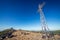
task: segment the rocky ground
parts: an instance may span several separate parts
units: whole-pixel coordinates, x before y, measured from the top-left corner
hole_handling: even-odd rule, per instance
[[[41,33],[37,32],[26,31],[20,30],[17,30],[11,34],[13,35],[15,35],[11,38],[6,37],[4,40],[42,40],[41,37]],[[55,35],[55,39],[58,40],[60,40],[60,36],[59,35]],[[43,40],[45,40],[44,38]]]

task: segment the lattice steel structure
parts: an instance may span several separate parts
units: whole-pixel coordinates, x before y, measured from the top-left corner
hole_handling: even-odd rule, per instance
[[[40,18],[42,29],[42,34],[43,32],[42,37],[43,38],[45,39],[43,40],[55,40],[53,36],[55,35],[51,35],[51,32],[50,32],[48,27],[46,21],[43,10],[41,9],[44,7],[45,3],[44,1],[41,5],[40,3],[38,7],[39,9],[38,10],[40,14]]]

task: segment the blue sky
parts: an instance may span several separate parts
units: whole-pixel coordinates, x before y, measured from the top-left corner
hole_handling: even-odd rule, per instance
[[[0,0],[0,30],[2,30],[13,27],[14,29],[18,29],[31,30],[41,30],[41,28],[40,23],[41,23],[39,18],[40,18],[38,11],[38,7],[39,3],[43,2],[44,1],[46,2],[46,4],[43,9],[43,11],[45,15],[48,26],[51,30],[56,30],[60,29],[60,0],[4,0]]]

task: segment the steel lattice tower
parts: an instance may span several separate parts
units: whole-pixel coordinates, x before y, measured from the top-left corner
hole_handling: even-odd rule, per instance
[[[48,38],[50,35],[51,39],[50,40],[55,40],[51,37],[48,26],[47,25],[45,17],[42,9],[45,4],[45,2],[41,3],[43,4],[39,4],[38,8],[40,8],[38,10],[40,14],[40,19],[42,28],[42,32],[43,34],[41,35],[45,37],[45,40],[49,40]]]

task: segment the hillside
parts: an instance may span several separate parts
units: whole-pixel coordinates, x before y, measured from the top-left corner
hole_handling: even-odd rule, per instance
[[[5,29],[3,32],[0,32],[0,33],[2,33],[2,34],[0,34],[0,35],[3,35],[4,37],[3,37],[3,40],[41,40],[41,35],[43,34],[40,32],[39,31],[37,32],[37,31],[27,31],[27,30],[13,30],[13,31],[12,30],[6,31]],[[60,39],[60,36],[58,34],[56,34],[56,32],[59,33],[60,31],[57,32],[57,31],[54,31],[55,32],[55,35],[54,35],[56,39]],[[6,35],[4,36],[4,34],[7,34],[8,33],[8,35]],[[10,35],[9,33],[11,33]],[[0,36],[1,37],[1,36]],[[5,37],[5,38],[4,38]]]

